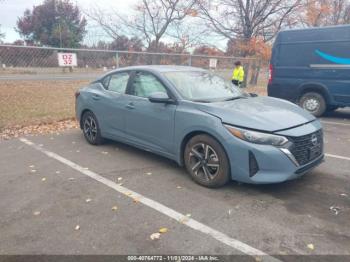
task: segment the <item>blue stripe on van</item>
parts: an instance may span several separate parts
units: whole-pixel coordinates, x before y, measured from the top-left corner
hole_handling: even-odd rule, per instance
[[[315,53],[322,57],[323,58],[331,62],[338,64],[346,65],[350,65],[350,58],[346,58],[336,57],[325,53],[319,50],[315,50]]]

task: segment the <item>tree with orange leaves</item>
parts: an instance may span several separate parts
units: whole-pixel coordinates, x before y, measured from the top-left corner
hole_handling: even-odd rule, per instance
[[[350,0],[304,0],[303,6],[304,6],[302,14],[302,24],[307,27],[313,27],[328,26],[335,25],[346,24],[350,23]]]

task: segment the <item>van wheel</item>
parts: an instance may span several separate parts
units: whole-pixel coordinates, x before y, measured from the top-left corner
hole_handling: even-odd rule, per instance
[[[184,160],[186,168],[188,172],[194,181],[201,185],[212,188],[224,186],[230,179],[230,171],[229,162],[225,152],[223,148],[216,140],[209,136],[204,134],[202,135],[198,135],[194,137],[188,142],[184,151]]]
[[[321,116],[326,110],[327,106],[326,107],[326,102],[324,98],[321,94],[314,92],[308,92],[304,94],[303,94],[299,101],[299,105],[304,109],[308,111],[312,114],[317,117]]]

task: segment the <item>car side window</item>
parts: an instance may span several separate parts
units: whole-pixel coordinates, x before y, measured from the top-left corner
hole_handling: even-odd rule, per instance
[[[132,83],[133,87],[133,94],[131,95],[148,98],[152,93],[157,92],[167,93],[167,91],[163,84],[154,76],[151,74],[142,72],[138,72],[135,76]]]
[[[123,72],[121,73],[117,73],[110,75],[110,78],[107,85],[105,86],[107,90],[116,92],[121,93],[125,93],[126,88],[128,83],[129,77],[130,76],[128,72]],[[104,83],[103,83],[104,85],[106,84]]]

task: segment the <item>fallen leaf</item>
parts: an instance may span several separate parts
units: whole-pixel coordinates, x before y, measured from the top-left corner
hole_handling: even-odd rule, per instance
[[[140,202],[139,198],[135,198],[137,197],[133,198],[133,202],[135,203],[139,203]]]
[[[85,170],[86,170],[90,169],[87,167],[82,168]]]
[[[35,165],[31,165],[28,167],[33,168],[35,167]]]
[[[161,234],[159,233],[154,233],[150,235],[150,239],[153,240],[159,239]]]
[[[29,171],[31,172],[29,173],[36,173],[38,171],[34,169],[33,169]]]
[[[76,180],[74,179],[76,178],[71,177],[67,180],[72,181]]]
[[[88,203],[92,201],[92,199],[88,198],[84,201],[86,201],[86,203]]]
[[[153,175],[151,174],[153,173],[150,172],[146,173],[146,175]]]
[[[36,211],[33,213],[35,216],[38,216],[42,213],[40,211]]]
[[[167,233],[168,231],[168,229],[164,227],[159,229],[159,233]]]
[[[115,211],[119,208],[117,206],[113,206],[112,209],[112,211]]]
[[[59,171],[54,172],[57,174],[58,174],[62,173]]]
[[[126,192],[125,195],[130,196],[133,194],[130,192]]]
[[[335,215],[338,215],[340,210],[340,208],[335,206],[331,206],[330,209],[330,210],[334,212]]]
[[[77,153],[81,152],[79,151],[81,150],[76,150]]]
[[[341,196],[346,197],[348,197],[348,195],[344,193],[342,193]]]
[[[186,222],[190,219],[191,215],[192,214],[186,214],[186,215],[179,219],[180,224],[181,223],[185,223]]]
[[[117,177],[119,178],[116,180],[120,181],[124,178],[120,177]]]
[[[177,189],[181,189],[182,187],[181,186],[177,186]]]
[[[310,250],[314,250],[314,245],[312,244],[308,244],[307,246]]]
[[[40,180],[43,182],[47,181],[46,180],[46,178],[44,177]]]
[[[76,225],[75,229],[76,231],[80,230],[80,225]]]
[[[107,151],[103,151],[100,153],[107,155],[109,153]]]

